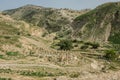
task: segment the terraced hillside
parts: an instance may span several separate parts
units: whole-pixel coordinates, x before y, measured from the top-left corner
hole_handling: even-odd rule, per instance
[[[120,3],[118,2],[116,3],[109,3],[99,6],[93,10],[88,10],[78,11],[66,9],[58,9],[39,7],[41,6],[28,5],[15,9],[4,11],[0,14],[0,80],[119,80],[120,76],[120,51],[119,53],[120,48],[120,44],[119,39],[120,29],[119,25],[120,21],[120,13],[119,11],[120,7]]]
[[[0,14],[0,52],[4,54],[4,53],[11,52],[16,52],[24,54],[29,54],[32,49],[33,51],[33,48],[37,50],[36,48],[44,49],[48,49],[46,48],[49,46],[45,45],[48,41],[47,41],[43,39],[42,40],[40,35],[42,35],[42,33],[46,30],[42,29],[41,29],[35,26],[32,26],[27,23],[23,21],[17,21],[11,18],[10,16],[6,15]]]

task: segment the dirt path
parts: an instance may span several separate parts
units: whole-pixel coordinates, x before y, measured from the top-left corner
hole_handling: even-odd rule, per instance
[[[12,63],[0,63],[0,68],[8,68],[21,67],[29,67],[27,68],[32,67],[42,67],[55,68],[62,68],[56,65],[47,63],[35,64],[29,64],[31,63],[24,64]]]

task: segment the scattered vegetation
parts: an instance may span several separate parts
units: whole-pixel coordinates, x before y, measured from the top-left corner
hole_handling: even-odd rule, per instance
[[[52,76],[50,77],[55,76],[60,76],[65,74],[63,73],[57,73],[47,72],[43,72],[39,71],[41,72],[37,71],[23,71],[19,74],[27,76],[32,76],[43,77]]]
[[[10,69],[0,69],[0,73],[11,73],[13,71]]]
[[[49,77],[47,76],[51,77],[56,76],[61,76],[67,74],[64,72],[59,71],[61,70],[47,68],[47,70],[45,70],[42,68],[41,68],[37,70],[18,70],[4,69],[0,69],[0,73],[4,73],[13,74],[17,74],[26,76],[30,76],[43,77]]]
[[[96,49],[101,46],[100,45],[99,43],[86,42],[85,41],[84,45],[81,46],[81,49],[86,49],[90,47],[92,48],[90,49]]]
[[[23,7],[11,10],[9,10],[7,14],[8,14],[16,18],[21,20],[16,23],[14,20],[10,22],[6,22],[10,20],[9,19],[4,21],[1,16],[0,23],[0,53],[1,51],[0,59],[6,59],[7,61],[10,60],[8,63],[13,61],[13,65],[15,61],[15,63],[22,64],[20,67],[18,65],[16,66],[12,65],[16,68],[12,70],[11,64],[7,64],[10,65],[10,69],[0,69],[0,73],[11,74],[15,74],[20,76],[41,77],[47,77],[66,76],[72,78],[77,78],[82,75],[76,71],[81,65],[85,65],[86,67],[80,69],[82,70],[86,69],[86,71],[82,74],[87,74],[86,72],[90,72],[90,74],[94,73],[93,71],[99,72],[99,70],[100,70],[98,65],[100,65],[100,67],[104,66],[105,67],[104,71],[105,70],[109,68],[112,69],[116,69],[116,65],[114,66],[110,66],[111,64],[117,62],[119,56],[117,52],[116,51],[120,50],[120,43],[119,22],[120,24],[119,17],[119,11],[120,7],[118,8],[115,4],[113,5],[109,5],[101,7],[101,6],[89,12],[78,17],[74,20],[73,24],[71,23],[71,19],[75,18],[68,15],[71,15],[63,10],[47,8],[39,8],[38,6],[30,7],[32,6],[27,7]],[[109,36],[109,41],[111,42],[108,47],[103,46],[99,43],[96,42],[99,42],[106,41]],[[22,28],[19,22],[23,22],[25,21],[31,24],[28,26],[24,24],[22,24]],[[25,67],[20,68],[22,65],[26,66],[27,62],[28,63],[28,65],[31,60],[30,68],[26,67]],[[14,59],[16,60],[23,56],[24,54],[25,58],[17,61],[12,60],[10,59]],[[39,27],[39,29],[44,28],[43,32],[40,33],[36,30],[38,29]],[[85,68],[91,67],[90,66],[95,67],[97,68],[93,70],[87,69]],[[41,40],[46,36],[51,39],[47,41],[48,40]],[[11,78],[0,78],[0,80],[11,80]],[[49,48],[49,46],[50,46],[55,49],[63,50],[65,51],[59,51]],[[114,47],[116,49],[114,50],[107,50],[105,49],[110,49]],[[14,49],[15,51],[15,49],[19,51],[20,52],[11,51]],[[47,35],[51,33],[53,33],[53,35],[48,36]],[[117,19],[115,15],[117,9]],[[111,31],[106,29],[110,27]],[[84,41],[92,40],[89,42],[84,42]],[[49,44],[54,41],[53,45]],[[20,70],[17,70],[17,66],[19,67]],[[39,69],[36,69],[38,64]],[[13,48],[9,46],[13,45]],[[40,66],[44,67],[40,69]],[[71,71],[75,71],[75,72],[71,73]],[[41,38],[41,33],[43,33],[42,36]],[[103,52],[105,53],[105,55],[100,53],[104,53]],[[9,67],[8,65],[4,68]],[[55,69],[51,69],[51,67],[53,68],[54,67]],[[65,72],[62,70],[66,69]],[[53,40],[51,38],[55,37]],[[21,43],[23,45],[20,45],[20,41]],[[24,53],[23,55],[19,53]],[[96,61],[92,64],[90,63]],[[72,70],[68,71],[70,70],[68,69],[74,69]],[[107,25],[110,23],[110,26]],[[4,45],[4,44],[8,44],[9,45]],[[5,50],[5,49],[9,49],[10,50]],[[44,43],[40,42],[44,41]],[[107,61],[109,62],[107,65]],[[39,63],[41,64],[39,67]],[[58,68],[56,69],[56,67],[60,67]],[[61,67],[63,68],[65,69],[61,69]],[[1,54],[6,53],[3,55]],[[47,62],[44,64],[42,63]],[[26,31],[23,30],[26,29]],[[18,14],[15,13],[20,13]],[[106,32],[108,31],[109,33]],[[113,46],[110,45],[112,44]],[[104,60],[103,58],[104,55]],[[104,64],[105,61],[105,66]],[[32,67],[35,66],[34,68]],[[48,66],[47,68],[45,67]]]
[[[10,78],[1,78],[0,76],[0,80],[13,80]]]

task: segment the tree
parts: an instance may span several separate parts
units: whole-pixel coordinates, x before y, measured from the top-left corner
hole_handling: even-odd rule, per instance
[[[60,45],[60,50],[69,50],[73,48],[72,41],[70,40],[64,39],[66,40],[61,40],[58,44],[59,47]]]

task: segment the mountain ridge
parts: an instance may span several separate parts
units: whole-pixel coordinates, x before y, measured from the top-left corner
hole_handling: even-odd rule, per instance
[[[76,27],[76,30],[80,30],[76,33],[74,34],[77,35],[77,36],[82,38],[86,40],[89,39],[87,40],[94,41],[99,41],[99,39],[101,43],[102,42],[110,41],[114,43],[118,43],[120,42],[116,42],[112,40],[113,41],[109,40],[112,38],[110,38],[112,34],[110,33],[114,33],[119,32],[115,35],[120,34],[119,31],[120,33],[119,29],[120,29],[118,24],[119,24],[120,21],[118,20],[120,19],[119,16],[120,3],[116,3],[118,2],[114,3],[108,3],[104,4],[101,6],[99,6],[93,10],[91,10],[91,11],[76,18],[73,23],[73,28],[75,29]],[[78,33],[80,34],[81,35],[83,36],[80,36],[79,36],[78,35]],[[116,32],[113,32],[114,29]],[[113,23],[116,22],[116,24]],[[86,32],[86,33],[84,32],[85,30]],[[118,37],[117,41],[119,39]],[[85,29],[86,27],[86,31]],[[99,35],[96,35],[97,34]],[[84,36],[85,35],[87,36]]]
[[[120,58],[120,7],[119,3],[108,3],[100,6],[92,10],[75,11],[67,9],[57,9],[38,7],[40,6],[29,5],[25,6],[15,9],[4,11],[0,14],[0,79],[11,80],[68,80],[82,80],[80,79],[89,80],[108,80],[112,79],[119,80],[120,68],[120,62],[119,64]]]
[[[71,26],[68,24],[72,23],[71,22],[75,17],[76,16],[80,14],[82,14],[88,10],[86,10],[81,12],[81,11],[72,10],[66,9],[62,9],[46,8],[42,8],[44,7],[40,8],[42,7],[31,5],[33,6],[29,5],[25,5],[25,6],[15,9],[2,12],[5,13],[11,16],[16,19],[20,19],[25,21],[29,23],[33,23],[31,24],[41,27],[45,27],[48,31],[52,32],[50,31],[54,32],[55,31],[55,32],[61,30],[61,27],[69,25],[68,26]],[[53,29],[54,27],[55,29],[54,31]]]
[[[49,32],[47,33],[60,32],[60,34],[64,35],[64,28],[65,28],[72,31],[72,34],[69,35],[74,35],[71,37],[76,38],[78,38],[82,40],[94,42],[106,42],[110,41],[115,43],[120,43],[119,41],[117,42],[116,42],[113,40],[112,39],[111,32],[113,29],[113,23],[115,22],[109,20],[113,20],[113,17],[110,16],[114,16],[115,18],[115,14],[120,13],[118,11],[117,13],[117,8],[119,8],[120,2],[111,2],[99,6],[92,10],[88,10],[78,11],[66,9],[61,9],[47,8],[39,6],[31,5],[32,4],[26,5],[25,6],[15,9],[2,12],[5,13],[11,16],[16,19],[21,20],[23,20],[27,22],[36,26],[38,26],[44,28]],[[115,30],[118,30],[117,32],[119,32],[119,27]],[[118,21],[117,25],[119,23]],[[82,26],[81,27],[81,28],[78,27]],[[115,33],[114,31],[113,35]],[[115,35],[119,35],[119,33],[118,34]],[[72,23],[72,27],[71,25]],[[116,10],[116,13],[115,12]],[[82,16],[79,16],[80,15]],[[78,16],[80,17],[77,17]],[[89,27],[86,27],[87,26]]]

